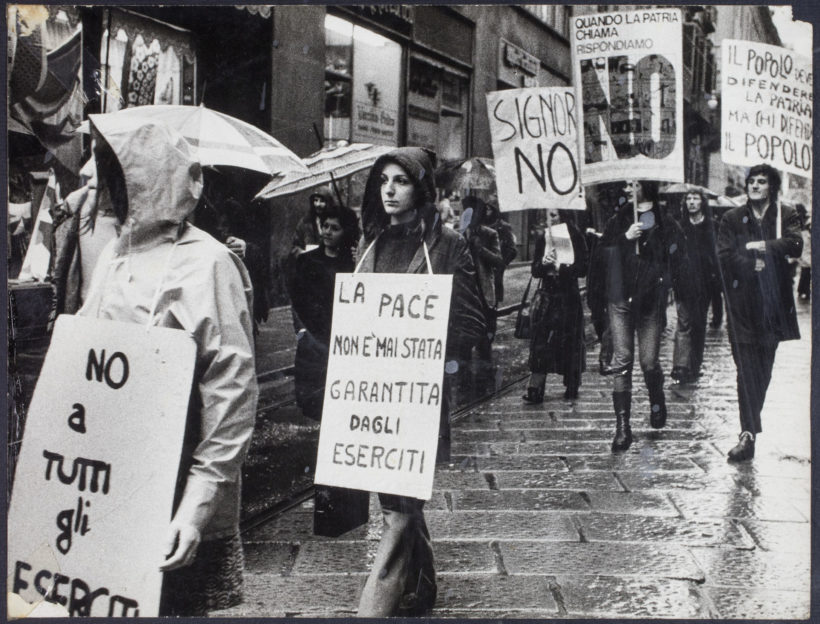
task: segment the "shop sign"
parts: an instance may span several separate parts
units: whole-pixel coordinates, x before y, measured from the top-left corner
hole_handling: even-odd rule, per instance
[[[813,98],[813,76],[811,59],[781,47],[741,40],[723,40],[722,45],[722,80],[721,157],[724,163],[745,166],[767,163],[786,172],[812,178]]]
[[[315,481],[320,484],[429,499],[432,494],[443,392],[443,379],[452,282],[452,275],[359,273],[336,275],[331,340]]]
[[[570,87],[540,87],[491,92],[486,95],[498,191],[499,207],[504,212],[533,208],[586,209],[578,161],[578,123],[580,112],[576,102],[574,90]]]
[[[30,604],[45,601],[63,606],[72,617],[157,616],[163,575],[158,568],[164,559],[193,373],[196,345],[187,332],[62,314],[58,319],[29,410],[8,516],[8,590]]]
[[[397,112],[365,102],[355,102],[353,116],[353,141],[389,145],[397,145],[398,133]]]
[[[352,5],[344,8],[396,32],[408,36],[411,34],[415,20],[415,7],[408,5]]]
[[[580,133],[581,177],[585,185],[634,178],[683,182],[684,171],[683,126],[683,108],[682,13],[677,7],[581,15],[573,17],[571,39],[575,87],[580,110],[583,114]]]
[[[540,64],[538,58],[528,53],[522,49],[508,42],[504,42],[504,62],[509,67],[518,68],[530,76],[537,75]]]

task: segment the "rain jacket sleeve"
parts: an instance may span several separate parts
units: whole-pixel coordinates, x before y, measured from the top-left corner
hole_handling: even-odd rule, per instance
[[[238,482],[241,468],[252,435],[257,396],[249,299],[249,280],[241,263],[226,260],[212,263],[209,273],[200,277],[211,286],[208,294],[192,287],[188,294],[197,311],[193,333],[198,347],[196,380],[200,404],[199,440],[194,449],[183,495],[175,515],[176,521],[194,526],[204,533],[217,508],[232,502],[223,500],[225,486]]]

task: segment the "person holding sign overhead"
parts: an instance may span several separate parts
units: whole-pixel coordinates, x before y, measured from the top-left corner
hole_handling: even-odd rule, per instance
[[[728,210],[721,221],[717,243],[727,301],[729,338],[737,370],[737,385],[741,430],[738,444],[727,453],[731,463],[754,458],[756,435],[762,431],[760,415],[771,376],[776,350],[780,341],[800,339],[795,308],[792,277],[789,258],[799,258],[803,248],[799,217],[795,209],[777,202],[781,182],[779,173],[770,165],[762,164],[751,168],[746,178],[747,205]]]
[[[453,275],[452,299],[449,316],[446,352],[447,370],[452,373],[451,363],[465,344],[475,344],[485,333],[484,318],[471,256],[465,240],[451,229],[443,227],[436,210],[434,180],[435,154],[422,148],[408,147],[395,150],[379,158],[372,167],[365,188],[362,206],[363,237],[359,250],[359,270],[365,272],[388,273],[440,273]],[[361,596],[358,611],[359,617],[384,617],[398,615],[420,615],[429,611],[435,603],[436,585],[431,542],[423,514],[424,501],[411,497],[379,494],[383,515],[383,532],[373,565]],[[445,390],[441,413],[438,453],[440,461],[449,458],[449,414]]]
[[[242,595],[243,552],[239,535],[240,471],[252,435],[258,391],[255,372],[252,322],[252,288],[248,273],[241,260],[209,235],[186,222],[196,206],[202,190],[202,172],[181,135],[161,122],[94,114],[90,118],[99,184],[109,190],[113,209],[121,228],[119,236],[105,247],[95,268],[89,293],[79,315],[132,323],[137,333],[142,325],[180,329],[190,333],[196,344],[195,371],[170,526],[166,537],[167,559],[156,563],[165,573],[159,614],[193,616],[240,603]],[[142,544],[118,545],[120,556],[127,557],[128,549],[142,548]]]
[[[611,369],[614,378],[613,403],[616,419],[616,431],[611,447],[613,452],[622,452],[629,448],[633,440],[630,421],[635,338],[637,333],[639,358],[650,400],[650,425],[657,429],[665,427],[667,414],[663,384],[664,376],[659,360],[660,343],[664,325],[669,276],[675,286],[679,283],[685,261],[684,239],[679,225],[669,217],[662,218],[657,201],[647,196],[647,189],[657,190],[645,182],[631,181],[626,183],[620,209],[607,223],[600,243],[605,252],[607,302],[613,349]]]
[[[529,367],[531,372],[526,395],[522,398],[526,403],[539,404],[543,401],[547,373],[562,374],[566,390],[564,396],[567,400],[577,398],[585,363],[583,306],[577,278],[586,270],[587,251],[583,237],[574,225],[568,222],[562,224],[559,210],[548,209],[546,227],[540,232],[536,242],[531,270],[533,277],[540,279],[539,289],[533,298],[532,325],[530,344]]]

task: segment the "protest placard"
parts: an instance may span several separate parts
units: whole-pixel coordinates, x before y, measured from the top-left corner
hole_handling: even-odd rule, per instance
[[[191,337],[184,331],[64,315],[58,318],[27,417],[8,518],[8,590],[29,603],[44,601],[60,604],[74,616],[157,616],[162,579],[159,567],[165,557],[165,542],[170,521],[197,347]]]
[[[575,259],[574,250],[567,225],[564,223],[554,224],[544,229],[545,245],[544,258],[553,250],[556,256],[555,260],[556,264],[569,266],[575,263]]]
[[[540,87],[489,92],[486,96],[496,174],[496,180],[500,210],[506,212],[531,208],[547,208],[584,210],[586,206],[580,178],[578,159],[578,122],[579,114],[573,89],[569,87]]]
[[[745,166],[767,163],[786,172],[812,178],[813,88],[812,60],[781,47],[755,42],[736,40],[723,40],[721,50],[722,101],[721,124],[721,157],[724,163]]]
[[[408,496],[426,500],[431,497],[443,395],[444,360],[452,284],[452,275],[380,274],[336,274],[332,329],[322,421],[319,440],[315,483]]]
[[[632,179],[684,181],[682,18],[679,8],[658,8],[632,11],[578,15],[572,19],[571,43],[576,94],[582,116],[580,137],[581,177],[583,184]]]

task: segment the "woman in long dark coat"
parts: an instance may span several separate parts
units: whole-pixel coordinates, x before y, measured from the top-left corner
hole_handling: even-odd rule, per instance
[[[465,344],[475,344],[485,331],[484,315],[478,293],[473,264],[466,241],[452,229],[442,227],[436,208],[434,180],[435,156],[423,148],[408,147],[395,150],[379,158],[374,164],[366,184],[362,207],[363,239],[359,249],[360,271],[382,273],[422,273],[453,274],[453,284],[445,360],[452,363]],[[396,615],[423,615],[434,606],[437,591],[431,542],[423,514],[424,501],[415,498],[379,493],[383,516],[383,529],[380,543],[359,603],[358,615],[362,617],[386,617]],[[449,412],[444,390],[439,435],[438,460],[449,459]]]
[[[556,373],[562,375],[566,390],[563,396],[567,399],[577,398],[582,373],[585,369],[584,325],[582,300],[577,278],[585,273],[587,261],[587,249],[583,237],[573,224],[566,222],[574,257],[572,264],[559,264],[554,246],[548,249],[549,229],[537,237],[531,270],[534,278],[540,279],[539,290],[534,297],[534,301],[543,303],[533,308],[530,346],[529,365],[531,373],[524,401],[531,404],[543,402],[547,373]],[[548,210],[548,226],[555,227],[561,220],[558,210]]]

